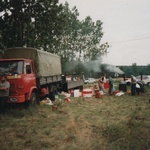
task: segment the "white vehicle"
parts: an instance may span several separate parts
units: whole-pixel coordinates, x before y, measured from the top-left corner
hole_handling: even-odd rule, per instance
[[[150,86],[150,75],[143,75],[142,78],[143,83],[148,86]],[[136,77],[137,81],[141,81],[141,76],[138,76]]]
[[[150,75],[142,75],[142,81],[144,84],[145,85],[150,86]],[[130,86],[131,82],[131,79],[128,79],[125,81],[128,86]],[[140,81],[141,81],[141,75],[137,75],[139,76],[136,76],[137,82]]]
[[[85,79],[84,82],[86,84],[91,84],[96,82],[96,79],[92,78],[87,78],[89,79]]]

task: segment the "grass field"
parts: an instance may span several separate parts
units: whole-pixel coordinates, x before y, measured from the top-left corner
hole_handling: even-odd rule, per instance
[[[114,96],[109,96],[107,93],[103,98],[99,98],[91,97],[87,98],[81,97],[77,98],[71,97],[71,102],[63,101],[56,111],[52,111],[52,106],[46,105],[40,105],[35,108],[31,108],[25,109],[21,107],[14,107],[7,110],[6,114],[0,117],[0,149],[3,150],[71,150],[150,150],[150,104],[148,100],[150,99],[150,89],[146,89],[148,90],[142,95],[131,96],[126,93],[120,97]]]

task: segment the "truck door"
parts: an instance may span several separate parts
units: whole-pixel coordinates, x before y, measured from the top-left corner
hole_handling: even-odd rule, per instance
[[[24,65],[24,84],[27,94],[29,94],[32,89],[36,87],[36,77],[32,63],[33,62],[25,62]]]

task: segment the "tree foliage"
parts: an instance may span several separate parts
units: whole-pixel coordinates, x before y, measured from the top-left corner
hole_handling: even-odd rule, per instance
[[[64,52],[63,54],[65,59],[67,57],[67,61],[79,60],[86,61],[90,60],[94,60],[100,55],[107,52],[107,48],[109,47],[108,43],[102,44],[100,44],[102,36],[103,36],[102,27],[102,22],[99,20],[96,21],[96,23],[92,21],[91,17],[89,16],[87,16],[84,20],[80,21],[78,19],[79,14],[77,8],[75,7],[71,10],[70,11],[68,3],[65,3],[64,8],[64,12],[67,16],[67,25],[62,35],[62,45],[60,45],[60,49],[63,48],[64,48]],[[69,59],[68,57],[66,56],[69,56]]]
[[[125,75],[128,77],[130,77],[132,75],[136,76],[141,74],[146,75],[150,75],[150,64],[149,64],[146,66],[139,66],[135,64],[137,63],[133,63],[132,66],[119,66],[122,71],[124,71]]]
[[[57,5],[58,1],[56,0],[21,0],[23,1],[17,0],[6,0],[1,2],[1,7],[0,12],[3,13],[0,20],[1,26],[0,30],[2,31],[2,40],[4,44],[5,47],[22,46],[27,46],[39,48],[43,48],[44,50],[51,49],[51,52],[53,52],[54,46],[58,42],[56,42],[58,38],[57,38],[61,33],[62,28],[65,23],[65,17],[62,13],[62,5]]]
[[[81,21],[78,19],[79,13],[76,7],[71,8],[70,10],[68,2],[63,5],[58,3],[58,0],[21,0],[23,1],[17,0],[1,0],[0,3],[0,50],[9,47],[20,47],[24,46],[28,47],[32,47],[45,50],[54,53],[59,54],[62,58],[62,62],[64,65],[69,62],[73,61],[86,62],[84,61],[94,60],[100,55],[107,52],[108,47],[109,47],[108,43],[101,44],[101,40],[103,36],[102,27],[102,22],[99,20],[93,22],[91,17],[87,16],[84,20]]]

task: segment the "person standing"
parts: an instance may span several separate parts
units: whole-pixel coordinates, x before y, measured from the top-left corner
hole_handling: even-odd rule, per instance
[[[104,83],[108,80],[106,80],[106,75],[105,73],[103,77],[102,75],[102,80]]]
[[[99,90],[104,92],[104,83],[101,76],[98,81],[99,89]]]
[[[7,80],[6,76],[3,76],[0,82],[0,114],[5,113],[6,102],[7,102],[9,95],[10,84]]]
[[[109,74],[109,90],[108,92],[111,96],[113,93],[113,80],[111,76]]]
[[[102,77],[103,85],[104,91],[105,93],[105,85],[107,82],[106,75],[105,73]]]
[[[105,92],[104,84],[106,83],[106,74],[103,75],[105,76],[102,76],[99,80],[99,88],[101,92],[102,90],[104,94]]]
[[[131,95],[135,95],[136,91],[136,80],[135,76],[131,75]]]

